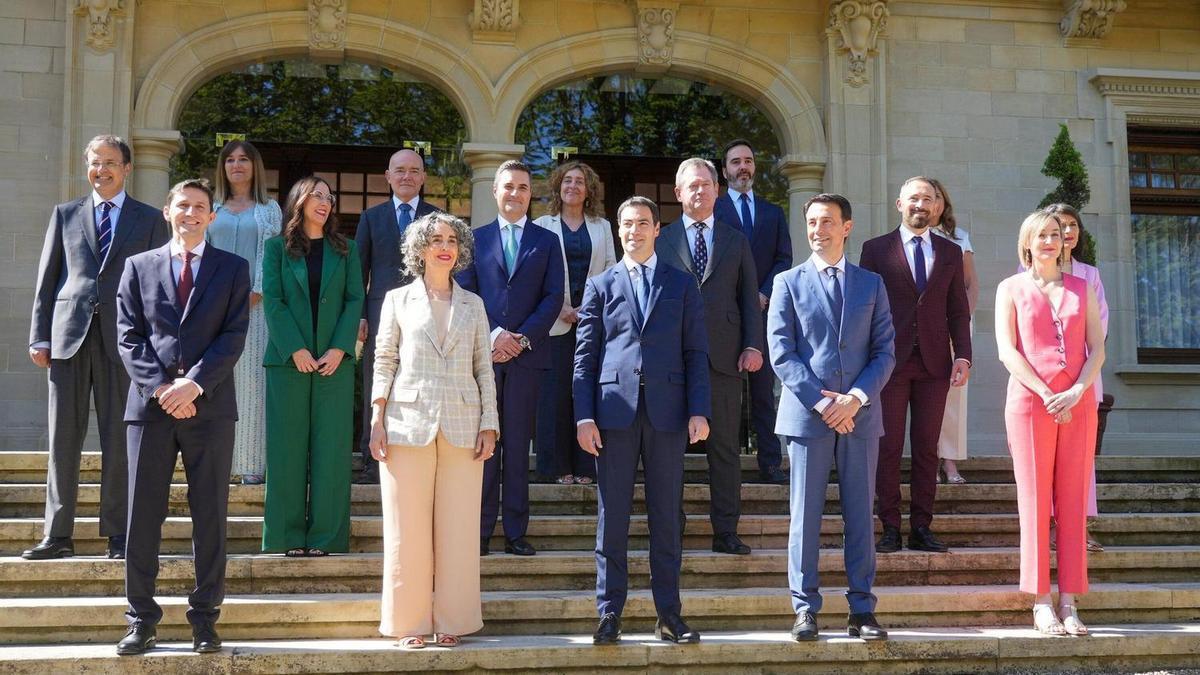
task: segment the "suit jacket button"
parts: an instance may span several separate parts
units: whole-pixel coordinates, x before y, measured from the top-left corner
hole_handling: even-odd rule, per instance
[[[841,349],[845,349],[847,348],[847,344],[843,342],[839,344],[839,348]]]
[[[1067,363],[1064,361],[1060,361],[1059,364],[1060,367],[1066,367]]]
[[[327,298],[322,298],[321,300],[321,304],[325,304],[327,300],[325,299]]]
[[[839,370],[835,370],[834,373],[835,376],[839,376],[841,375],[841,371]]]

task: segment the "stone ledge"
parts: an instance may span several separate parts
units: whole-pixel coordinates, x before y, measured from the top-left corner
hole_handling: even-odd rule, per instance
[[[1116,367],[1114,371],[1125,383],[1136,385],[1174,385],[1193,386],[1200,385],[1200,365],[1182,364],[1123,364]]]

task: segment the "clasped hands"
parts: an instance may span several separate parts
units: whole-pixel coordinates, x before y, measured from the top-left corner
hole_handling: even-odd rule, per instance
[[[600,450],[603,446],[600,433],[595,422],[589,421],[578,425],[577,432],[577,440],[581,448],[587,453],[598,457]],[[691,416],[688,422],[688,431],[689,443],[695,443],[707,439],[709,435],[709,426],[706,416]]]
[[[832,401],[821,414],[822,420],[838,434],[848,434],[854,431],[855,425],[854,418],[863,404],[856,396],[827,390],[821,390],[821,394]]]
[[[171,383],[160,385],[155,392],[155,397],[158,401],[161,408],[168,414],[177,419],[187,419],[195,416],[197,411],[194,402],[201,392],[199,386],[191,380],[186,378],[178,378]]]
[[[520,341],[524,336],[518,333],[504,330],[499,333],[493,343],[492,360],[494,363],[505,362],[517,357],[523,350]]]
[[[337,369],[345,354],[342,350],[335,348],[328,349],[320,359],[314,359],[311,353],[305,347],[291,354],[293,361],[297,369],[302,373],[309,373],[316,372],[323,376],[332,376]]]
[[[1041,395],[1047,413],[1051,415],[1057,424],[1067,424],[1073,419],[1071,409],[1080,401],[1085,389],[1078,383],[1061,392],[1057,393],[1046,392]]]

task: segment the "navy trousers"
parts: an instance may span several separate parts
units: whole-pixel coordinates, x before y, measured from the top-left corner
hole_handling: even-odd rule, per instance
[[[533,438],[539,386],[543,375],[542,371],[507,363],[494,365],[498,410],[500,421],[500,436],[495,453],[484,465],[481,510],[481,537],[492,537],[499,514],[503,515],[502,525],[505,538],[511,540],[526,536],[529,518],[528,479],[530,446]]]

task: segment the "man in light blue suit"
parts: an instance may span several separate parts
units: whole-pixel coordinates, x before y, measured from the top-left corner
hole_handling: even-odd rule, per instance
[[[849,603],[848,635],[870,641],[888,637],[873,615],[876,599],[871,590],[875,573],[872,509],[879,440],[884,431],[878,398],[895,365],[893,325],[886,290],[879,276],[846,262],[845,243],[853,226],[850,203],[841,195],[819,194],[805,203],[806,237],[813,254],[806,262],[776,276],[768,310],[767,341],[772,364],[783,386],[775,432],[785,437],[791,465],[790,524],[788,558],[789,584],[797,617],[791,632],[794,640],[816,640],[818,633],[816,617],[821,608],[818,570],[821,524],[830,469],[836,463],[844,528],[844,551]]]
[[[661,262],[655,254],[655,240],[661,232],[657,206],[645,197],[631,197],[616,211],[624,259],[587,281],[579,316],[573,383],[577,439],[584,451],[596,456],[599,509],[596,550],[599,626],[593,638],[595,644],[616,644],[621,637],[620,618],[628,592],[627,548],[629,523],[637,466],[641,460],[645,476],[645,498],[649,524],[651,587],[658,618],[655,637],[675,643],[697,643],[701,637],[680,618],[681,511],[685,445],[708,438],[711,401],[704,305],[695,277]]]

